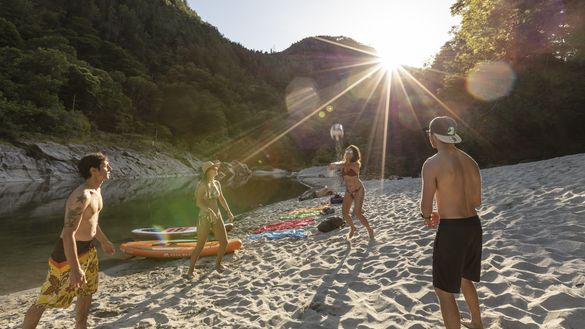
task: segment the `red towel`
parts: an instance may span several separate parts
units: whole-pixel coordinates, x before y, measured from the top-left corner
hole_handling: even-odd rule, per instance
[[[256,235],[257,234],[267,231],[275,231],[288,229],[306,226],[315,222],[316,217],[311,217],[309,218],[305,218],[288,221],[284,221],[270,224],[263,226],[255,231]]]

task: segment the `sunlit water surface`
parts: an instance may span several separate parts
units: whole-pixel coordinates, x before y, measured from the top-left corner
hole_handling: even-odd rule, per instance
[[[3,256],[0,274],[0,295],[40,286],[45,278],[48,258],[63,226],[64,204],[70,192],[81,182],[77,181],[45,182],[0,184],[0,247]],[[193,200],[194,190],[198,178],[193,177],[174,178],[115,180],[105,182],[102,188],[104,207],[100,216],[100,227],[117,247],[120,243],[132,240],[131,230],[135,228],[158,226],[164,227],[196,225],[196,221],[198,210]],[[236,215],[249,210],[278,201],[294,198],[301,194],[307,188],[295,180],[260,177],[252,177],[245,185],[238,187],[224,186],[223,190],[229,205]],[[124,261],[125,256],[119,252],[113,257],[104,256],[98,246],[100,257],[100,265],[102,269]]]

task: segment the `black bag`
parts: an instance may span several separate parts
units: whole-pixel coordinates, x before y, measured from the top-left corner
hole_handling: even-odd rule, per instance
[[[338,217],[330,217],[321,222],[317,227],[317,229],[321,232],[329,232],[335,229],[342,227],[345,223],[345,222],[342,218]]]
[[[335,213],[335,209],[334,209],[330,207],[327,207],[321,210],[321,212],[322,215],[329,215]]]
[[[333,204],[342,204],[343,202],[343,198],[340,194],[336,194],[330,198],[330,203]]]

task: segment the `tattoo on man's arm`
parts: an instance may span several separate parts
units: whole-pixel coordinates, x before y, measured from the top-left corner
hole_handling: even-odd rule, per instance
[[[84,210],[80,207],[79,207],[72,209],[68,209],[66,220],[64,226],[68,228],[74,228],[76,224],[80,218]]]

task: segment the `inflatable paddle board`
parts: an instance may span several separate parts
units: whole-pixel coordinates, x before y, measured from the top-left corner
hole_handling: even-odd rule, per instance
[[[194,227],[171,227],[161,230],[157,228],[139,228],[132,230],[132,233],[136,239],[154,239],[163,238],[172,240],[177,239],[192,239],[196,238],[197,231],[197,227],[193,226]],[[234,227],[233,223],[224,223],[227,232],[231,231]]]
[[[197,242],[193,240],[175,240],[173,241],[136,241],[124,243],[120,245],[120,250],[127,254],[137,256],[152,258],[186,258],[190,257],[197,244]],[[217,254],[219,247],[219,242],[215,241],[207,241],[200,255],[201,256],[209,256]],[[229,239],[227,244],[226,253],[231,253],[242,247],[242,241],[239,239]]]

